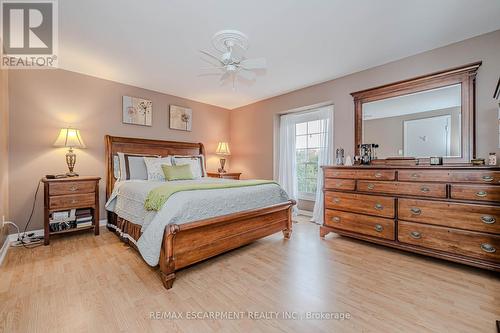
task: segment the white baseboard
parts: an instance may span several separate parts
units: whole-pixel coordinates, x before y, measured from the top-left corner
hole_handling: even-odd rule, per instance
[[[16,241],[19,237],[19,233],[15,233],[13,234],[9,234],[0,250],[0,265],[2,264],[5,257],[7,253],[11,243]],[[39,230],[35,230],[27,231],[27,233],[34,233],[35,236],[39,236],[43,237],[44,235],[44,230],[42,229],[37,229]],[[100,227],[105,226],[107,225],[107,221],[108,220],[104,219],[99,221],[99,225]]]
[[[312,217],[313,215],[313,213],[311,211],[301,210],[299,208],[298,213],[299,215],[303,215],[305,216]]]

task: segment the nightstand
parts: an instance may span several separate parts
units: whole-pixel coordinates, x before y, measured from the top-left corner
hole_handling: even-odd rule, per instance
[[[239,180],[240,178],[241,173],[233,173],[227,172],[223,173],[215,172],[207,172],[208,177],[215,178],[232,179]]]
[[[84,230],[94,230],[95,235],[99,235],[99,185],[100,177],[68,177],[70,178],[52,179],[43,178],[44,188],[44,244],[48,245],[50,241],[50,236]],[[61,218],[53,219],[54,215],[58,213],[64,215],[66,211],[70,215],[66,218]],[[71,215],[71,212],[81,217],[76,221],[76,217]]]

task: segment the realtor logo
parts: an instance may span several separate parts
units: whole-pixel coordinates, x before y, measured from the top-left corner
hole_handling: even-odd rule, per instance
[[[52,68],[57,67],[57,3],[55,0],[37,1],[25,1],[1,0],[1,16],[2,20],[1,29],[2,48],[1,63],[1,68],[28,68],[32,69],[39,68]]]

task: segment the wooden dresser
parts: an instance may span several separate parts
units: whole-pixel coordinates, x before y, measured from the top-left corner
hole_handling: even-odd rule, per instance
[[[324,166],[324,188],[325,200],[324,223],[320,230],[321,238],[330,232],[396,248],[496,271],[500,271],[500,167],[441,166],[403,167],[373,166],[358,166],[344,167]]]

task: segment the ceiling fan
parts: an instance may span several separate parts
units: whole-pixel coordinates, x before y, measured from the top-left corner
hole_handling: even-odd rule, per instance
[[[211,70],[215,69],[219,72],[213,73],[205,73],[199,75],[220,75],[220,85],[229,81],[232,82],[232,87],[235,91],[238,78],[249,81],[254,81],[257,75],[256,72],[265,70],[267,64],[265,58],[256,58],[250,59],[246,58],[245,54],[248,48],[248,39],[246,35],[236,30],[223,30],[216,33],[212,38],[212,45],[216,52],[215,54],[204,50],[200,50],[203,60],[212,66],[203,68],[201,70]]]

